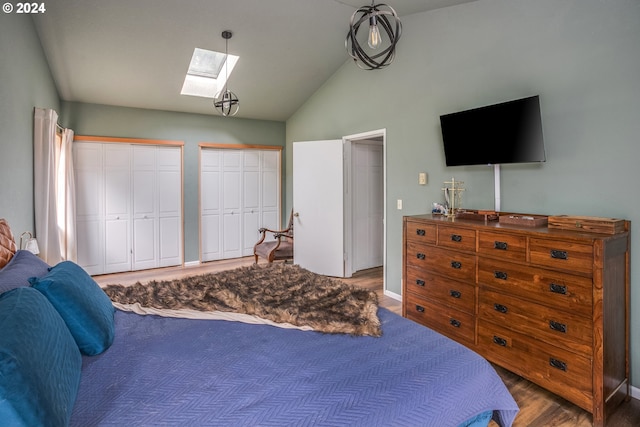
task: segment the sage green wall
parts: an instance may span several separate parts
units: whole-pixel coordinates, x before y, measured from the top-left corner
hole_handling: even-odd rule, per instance
[[[30,15],[2,14],[0,16],[0,183],[0,218],[6,218],[19,241],[19,234],[26,231],[34,232],[33,161],[33,116],[35,107],[48,108],[59,110],[59,97]]]
[[[198,165],[199,143],[250,144],[284,146],[285,140],[285,124],[282,122],[226,118],[214,115],[202,115],[71,102],[62,102],[63,126],[73,129],[76,135],[120,137],[172,140],[184,141],[184,222],[185,262],[199,261]]]
[[[502,170],[502,211],[585,215],[628,218],[635,226],[640,225],[640,198],[636,186],[640,181],[640,2],[636,0],[480,0],[475,2],[403,17],[403,32],[396,61],[381,71],[362,71],[349,61],[287,121],[287,148],[295,141],[339,138],[345,135],[386,128],[386,210],[387,248],[386,283],[391,292],[401,293],[401,216],[429,212],[431,202],[442,201],[441,183],[453,177],[466,183],[463,205],[469,208],[493,208],[493,170],[486,166],[445,168],[439,121],[442,114],[536,94],[540,95],[547,159],[543,165],[503,165]],[[631,331],[632,372],[640,372],[640,234],[634,233],[632,238]],[[292,183],[292,159],[287,149],[287,204],[291,205]],[[428,172],[428,186],[418,186],[418,172]],[[396,199],[404,199],[404,210],[396,210]],[[634,375],[633,385],[640,388],[640,375]]]

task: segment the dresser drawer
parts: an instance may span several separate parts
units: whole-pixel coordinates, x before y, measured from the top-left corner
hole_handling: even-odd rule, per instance
[[[480,231],[478,234],[478,253],[491,256],[498,257],[501,259],[521,261],[524,262],[526,259],[526,237],[519,235]]]
[[[408,266],[425,270],[431,273],[442,275],[457,280],[475,282],[476,276],[476,259],[475,255],[462,253],[454,251],[408,242],[406,254]]]
[[[475,336],[475,320],[473,315],[459,311],[447,306],[436,304],[413,294],[408,294],[407,297],[406,317],[426,326],[449,337],[466,344],[473,344]]]
[[[594,265],[593,250],[593,246],[589,244],[576,243],[565,241],[559,241],[548,239],[531,238],[529,245],[529,258],[531,263],[553,268],[561,269],[578,273],[592,275]]]
[[[592,367],[590,359],[536,340],[527,336],[479,319],[478,326],[478,349],[488,359],[562,396],[585,409],[592,411]]]
[[[480,288],[479,295],[479,318],[502,326],[560,347],[583,353],[586,357],[590,357],[592,350],[592,319],[580,316],[570,311],[565,310],[559,311],[515,297]]]
[[[434,244],[436,243],[436,225],[425,224],[422,222],[407,220],[406,225],[405,236],[408,241],[413,241],[421,243]]]
[[[476,234],[475,230],[450,226],[445,226],[439,225],[437,230],[438,246],[446,247],[460,250],[476,252]]]
[[[482,287],[491,287],[509,295],[513,295],[553,307],[563,311],[568,311],[585,316],[592,316],[593,292],[592,279],[555,271],[515,264],[492,259],[479,257],[478,262],[478,284]]]
[[[434,302],[447,305],[464,312],[474,314],[475,308],[475,286],[471,284],[455,281],[442,276],[433,275],[412,267],[407,268],[406,288],[408,292],[413,293]]]

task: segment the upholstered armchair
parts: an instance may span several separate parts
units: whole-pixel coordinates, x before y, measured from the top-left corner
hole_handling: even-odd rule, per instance
[[[289,260],[293,259],[293,212],[292,210],[289,220],[287,228],[282,230],[273,230],[266,228],[260,228],[261,237],[254,247],[254,251],[255,263],[258,263],[259,257],[265,258],[270,263],[276,260]],[[275,240],[271,241],[264,241],[268,232],[273,233]]]

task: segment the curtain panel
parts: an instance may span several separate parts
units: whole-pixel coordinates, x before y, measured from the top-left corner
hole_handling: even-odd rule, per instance
[[[76,261],[77,255],[75,233],[75,187],[72,151],[73,131],[64,129],[59,139],[56,133],[58,114],[53,110],[49,109],[35,108],[34,117],[34,190],[35,222],[35,232],[39,245],[41,258],[50,265],[54,265],[64,260]]]

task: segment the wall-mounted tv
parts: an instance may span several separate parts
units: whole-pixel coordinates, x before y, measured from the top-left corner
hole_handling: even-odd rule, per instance
[[[545,154],[540,110],[539,95],[501,103],[444,115],[440,117],[446,162],[446,166],[481,165],[494,165],[514,163],[545,162]]]

